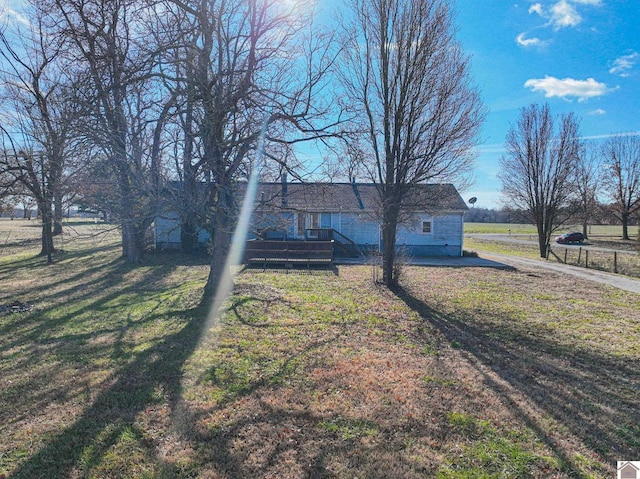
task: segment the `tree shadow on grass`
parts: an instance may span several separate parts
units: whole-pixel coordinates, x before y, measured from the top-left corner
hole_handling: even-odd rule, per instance
[[[164,337],[153,346],[137,354],[131,362],[117,372],[114,382],[100,394],[75,422],[55,437],[11,474],[11,478],[52,478],[69,477],[75,471],[89,470],[100,462],[112,446],[116,444],[124,434],[135,429],[136,416],[148,406],[157,402],[156,391],[162,390],[171,404],[177,403],[180,392],[180,382],[183,365],[195,349],[206,321],[206,310],[197,309],[178,311],[167,315],[167,320],[180,321],[183,325],[181,329]]]
[[[158,402],[158,391],[162,391],[171,405],[178,401],[182,365],[195,349],[205,324],[208,310],[200,308],[185,309],[179,297],[167,296],[165,280],[179,266],[174,262],[151,261],[147,269],[133,267],[110,255],[100,256],[93,266],[90,259],[94,253],[110,253],[114,246],[103,246],[67,255],[83,266],[59,279],[55,275],[43,281],[32,281],[22,288],[21,295],[36,299],[39,307],[28,313],[6,317],[0,328],[0,333],[5,336],[0,353],[15,375],[0,396],[2,401],[12,405],[7,412],[0,414],[6,424],[37,423],[40,411],[47,411],[42,418],[48,422],[52,407],[67,414],[83,403],[88,404],[71,424],[57,435],[36,436],[43,446],[13,471],[11,478],[58,478],[79,475],[95,466],[125,434],[136,434],[135,419],[145,408]],[[37,277],[39,265],[30,258],[4,265],[0,273],[23,272]],[[136,312],[136,317],[120,317],[122,307],[131,298],[140,298],[145,308]],[[135,337],[138,331],[150,338],[141,349]]]
[[[94,318],[101,314],[113,313],[116,319],[117,307],[108,305],[113,301],[128,294],[154,290],[156,283],[168,275],[175,269],[175,265],[168,264],[152,268],[141,274],[137,281],[127,286],[123,276],[135,270],[135,266],[127,265],[120,257],[109,262],[98,264],[91,268],[84,268],[77,273],[46,284],[36,284],[22,290],[19,296],[24,299],[35,298],[41,306],[26,315],[22,315],[14,321],[8,321],[0,327],[0,334],[7,335],[18,327],[22,331],[16,341],[8,341],[0,348],[0,352],[22,345],[43,343],[50,334],[58,331],[70,322],[90,312],[94,314]],[[112,325],[116,331],[123,327],[119,321],[112,321],[108,324],[96,320],[90,331],[80,335],[86,338],[107,332]],[[60,311],[60,302],[66,303],[66,314],[59,316],[50,316],[50,311]],[[77,339],[74,334],[64,334],[54,341],[67,341]]]
[[[413,292],[399,287],[394,290],[397,296],[442,334],[455,347],[460,349],[477,369],[487,386],[500,396],[508,408],[528,426],[556,455],[561,462],[562,469],[573,477],[586,477],[577,463],[590,453],[608,467],[595,466],[603,476],[612,474],[616,460],[637,455],[640,445],[640,440],[632,431],[640,432],[635,422],[639,414],[640,374],[639,366],[616,357],[602,355],[577,345],[569,347],[542,337],[525,324],[513,318],[502,318],[497,329],[495,324],[489,325],[469,315],[448,315],[429,306]]]
[[[267,427],[275,431],[285,431],[290,424],[315,424],[321,420],[305,412],[271,410],[269,404],[263,404],[264,409],[259,416],[244,417],[223,431],[202,434],[195,431],[194,427],[202,418],[201,414],[189,412],[182,398],[182,380],[183,366],[197,348],[207,322],[207,311],[200,308],[176,312],[166,319],[183,322],[184,326],[149,349],[136,355],[134,360],[119,371],[113,384],[100,394],[76,421],[55,437],[11,474],[10,478],[56,478],[76,476],[84,477],[96,467],[105,467],[105,458],[126,434],[134,434],[139,442],[144,443],[145,432],[136,425],[136,418],[150,406],[157,404],[156,394],[159,389],[164,392],[177,433],[197,445],[199,459],[193,467],[212,467],[229,477],[258,477],[245,462],[246,458],[233,452],[234,444],[242,430],[248,427]],[[336,340],[336,336],[328,336],[291,353],[271,375],[261,377],[236,390],[219,403],[221,408],[275,386],[285,379],[300,358]],[[180,465],[165,463],[152,446],[147,444],[145,456],[146,467],[155,467],[163,477],[176,477],[181,474]],[[295,449],[296,444],[284,442],[271,450],[265,467],[275,464],[285,455]],[[315,460],[313,477],[330,477],[323,464],[324,457],[331,458],[331,451],[324,450]],[[330,446],[336,450],[345,449],[343,446]],[[354,443],[347,448],[356,447]]]

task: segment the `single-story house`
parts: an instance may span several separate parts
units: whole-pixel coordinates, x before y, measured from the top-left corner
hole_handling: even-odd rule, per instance
[[[326,233],[331,232],[329,238],[356,245],[362,252],[381,251],[382,244],[378,186],[371,183],[295,183],[286,181],[280,182],[259,183],[250,238],[297,240],[327,239]],[[403,209],[404,213],[397,234],[397,248],[412,256],[461,256],[463,251],[463,217],[468,208],[454,186],[450,184],[422,184],[414,187]],[[180,247],[180,230],[176,214],[168,211],[155,221],[155,234],[156,248]],[[200,231],[198,240],[206,243],[209,237],[205,231]],[[245,186],[239,182],[238,194],[244,194]]]

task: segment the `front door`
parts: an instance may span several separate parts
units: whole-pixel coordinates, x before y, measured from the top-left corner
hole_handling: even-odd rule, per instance
[[[299,238],[304,238],[305,234],[306,224],[306,214],[302,213],[298,213],[297,216],[297,222],[296,237]]]
[[[309,228],[320,228],[320,223],[321,217],[320,213],[297,213],[297,225],[296,238],[305,238],[305,230]]]

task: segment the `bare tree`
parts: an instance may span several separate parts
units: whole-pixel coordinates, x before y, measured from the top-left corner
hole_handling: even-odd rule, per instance
[[[640,211],[640,137],[632,134],[620,134],[611,137],[605,141],[602,147],[603,175],[602,180],[603,188],[613,202],[613,210],[616,217],[622,222],[623,231],[622,237],[626,240],[630,239],[628,229],[630,219],[634,213]]]
[[[11,213],[11,217],[13,217],[12,211],[14,208],[15,203],[13,186],[8,176],[1,171],[0,172],[0,217]]]
[[[0,167],[0,216],[6,215],[13,219],[15,216],[17,206],[20,202],[21,196],[24,191],[24,186],[21,184],[16,182],[14,176]]]
[[[157,47],[150,40],[147,22],[149,7],[143,1],[121,0],[48,0],[52,3],[50,27],[65,39],[67,67],[75,76],[75,100],[82,110],[82,121],[76,123],[78,134],[95,147],[101,148],[102,156],[113,171],[117,187],[113,193],[117,198],[119,207],[116,213],[122,229],[122,255],[131,263],[141,262],[145,246],[145,233],[155,215],[161,171],[160,162],[159,133],[167,116],[169,106],[165,103],[156,78]]]
[[[592,222],[599,207],[598,198],[598,194],[600,187],[600,165],[598,153],[593,147],[582,146],[576,170],[576,185],[579,204],[578,213],[582,224],[583,234],[586,239],[588,236],[588,225]]]
[[[522,109],[517,124],[511,126],[506,139],[506,155],[502,157],[499,177],[502,183],[502,190],[513,206],[526,212],[537,229],[540,256],[545,258],[552,233],[557,226],[563,209],[567,207],[576,193],[575,175],[581,150],[578,121],[572,113],[562,116],[557,127],[547,104],[541,106],[534,104]]]
[[[180,121],[184,128],[181,172],[186,196],[193,199],[195,193],[189,191],[196,179],[205,179],[207,207],[199,210],[210,212],[207,220],[212,236],[212,254],[210,271],[203,298],[209,298],[217,287],[229,248],[237,214],[238,200],[236,190],[236,181],[247,176],[252,164],[261,133],[266,132],[267,157],[278,158],[287,170],[284,160],[288,155],[274,155],[273,148],[278,145],[286,147],[295,141],[323,137],[325,129],[317,127],[318,119],[325,119],[327,102],[313,95],[324,83],[331,58],[322,36],[314,36],[307,29],[311,22],[306,2],[300,2],[294,7],[272,0],[167,0],[167,11],[180,10],[175,16],[182,19],[175,36],[182,51],[173,57],[177,64],[173,70],[179,80],[175,87],[179,93]]]
[[[4,153],[0,166],[13,181],[22,185],[36,201],[42,221],[42,253],[51,263],[54,250],[53,235],[61,232],[61,221],[55,227],[56,217],[61,220],[64,177],[70,173],[66,163],[73,109],[68,99],[69,82],[58,62],[61,46],[57,39],[48,35],[43,24],[44,12],[38,8],[38,3],[30,4],[31,22],[27,25],[20,25],[12,32],[0,31],[0,54],[3,66],[1,73],[4,85],[2,96],[9,118],[2,129]]]
[[[395,283],[394,272],[396,233],[401,211],[408,206],[406,202],[414,185],[426,182],[460,182],[470,170],[473,160],[473,146],[484,116],[484,111],[477,89],[471,84],[469,58],[463,54],[460,44],[455,40],[452,14],[447,2],[442,0],[409,1],[405,0],[352,0],[353,20],[345,24],[346,33],[342,82],[349,106],[357,111],[358,122],[354,129],[364,134],[362,156],[371,179],[379,185],[383,246],[383,282],[390,286]]]

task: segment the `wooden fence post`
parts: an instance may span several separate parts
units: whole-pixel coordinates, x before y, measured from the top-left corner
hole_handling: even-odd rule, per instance
[[[587,248],[585,251],[585,268],[589,268],[588,260],[589,256],[589,251]]]
[[[569,249],[565,248],[564,259],[564,264],[567,264],[567,256],[568,250]]]
[[[581,257],[582,249],[580,246],[579,250],[578,263],[577,261],[578,265],[579,266],[581,262]]]
[[[614,273],[618,274],[617,259],[617,251],[614,251]]]

